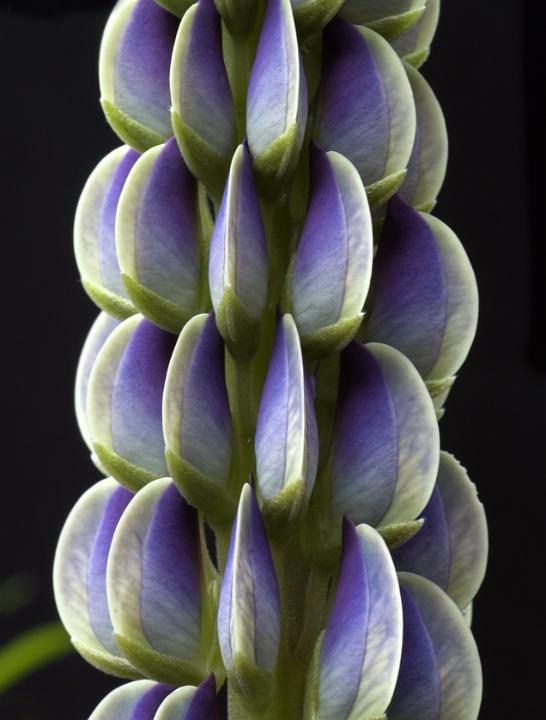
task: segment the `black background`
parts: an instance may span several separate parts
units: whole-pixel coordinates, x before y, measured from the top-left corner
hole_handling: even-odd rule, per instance
[[[450,159],[447,179],[435,212],[459,233],[475,268],[482,298],[478,337],[449,400],[447,413],[441,424],[443,447],[456,454],[469,470],[488,512],[491,541],[489,572],[476,603],[474,628],[483,661],[485,685],[482,719],[536,717],[543,712],[541,645],[544,557],[540,543],[544,515],[545,357],[541,339],[545,328],[544,145],[540,103],[544,99],[543,20],[530,2],[508,1],[444,0],[440,27],[424,72],[443,105],[450,136]],[[111,2],[11,2],[0,11],[1,93],[2,243],[2,281],[3,437],[1,492],[1,581],[21,571],[34,579],[34,600],[10,619],[0,618],[1,642],[35,622],[56,617],[50,579],[53,551],[62,523],[76,499],[97,477],[78,434],[72,407],[73,381],[79,350],[96,311],[80,286],[72,251],[72,220],[78,196],[88,173],[105,153],[119,143],[104,121],[98,102],[97,58],[101,34]],[[0,719],[13,720],[85,718],[104,693],[117,684],[74,655],[32,676],[0,699]]]

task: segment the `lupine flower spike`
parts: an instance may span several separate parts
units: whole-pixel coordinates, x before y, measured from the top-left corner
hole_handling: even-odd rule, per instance
[[[482,670],[470,627],[475,598],[484,577],[488,547],[486,518],[475,488],[461,464],[441,448],[438,422],[475,335],[478,312],[477,284],[461,239],[432,213],[445,176],[449,141],[439,101],[418,69],[428,57],[439,16],[439,0],[119,0],[107,22],[100,50],[99,77],[102,107],[119,143],[92,171],[78,202],[74,230],[75,258],[85,291],[101,312],[87,335],[77,370],[75,400],[78,425],[97,469],[106,476],[81,495],[61,532],[54,563],[54,588],[59,614],[79,654],[98,669],[127,681],[98,702],[90,720],[225,720],[219,693],[227,693],[228,720],[478,720]]]

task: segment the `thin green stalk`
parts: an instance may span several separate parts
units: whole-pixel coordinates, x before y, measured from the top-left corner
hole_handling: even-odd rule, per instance
[[[4,692],[33,672],[71,653],[74,649],[64,628],[60,622],[50,622],[34,628],[16,638],[0,649],[0,692]]]

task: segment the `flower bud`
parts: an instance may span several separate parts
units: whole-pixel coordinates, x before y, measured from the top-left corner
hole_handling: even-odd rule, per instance
[[[165,698],[169,697],[174,690],[173,686],[156,683],[150,680],[138,680],[114,689],[103,699],[90,716],[88,720],[138,720],[153,720],[157,717],[156,712]]]
[[[245,145],[240,145],[234,154],[220,209],[217,216],[210,244],[209,277],[210,291],[218,328],[230,350],[236,355],[255,349],[259,321],[266,304],[268,284],[268,261],[265,231],[261,213],[259,199],[254,182],[250,155]]]
[[[365,25],[390,40],[405,32],[415,24],[424,13],[427,0],[345,0],[340,10],[340,15],[348,21],[356,25]]]
[[[101,94],[101,103],[107,119],[114,131],[123,141],[142,152],[172,136],[172,129],[170,120],[169,67],[178,21],[176,17],[151,0],[125,0],[113,9],[105,29],[100,49],[99,66],[99,79]]]
[[[174,481],[189,502],[203,512],[213,524],[231,522],[235,511],[235,502],[227,492],[232,450],[232,426],[224,370],[224,345],[216,327],[214,314],[196,316],[185,325],[176,344],[168,370],[163,401],[163,425],[166,447],[167,462]]]
[[[138,153],[124,145],[112,151],[96,166],[86,183],[80,197],[76,211],[74,229],[74,248],[76,260],[84,288],[94,303],[111,315],[122,319],[136,313],[122,280],[116,254],[115,235],[115,220],[119,198],[128,175],[138,158]]]
[[[167,696],[159,708],[153,720],[215,720],[219,719],[216,695],[215,677],[211,675],[197,687],[187,686],[179,688]]]
[[[437,28],[440,11],[440,0],[427,0],[425,10],[417,22],[414,24],[402,34],[392,40],[392,45],[396,52],[408,63],[418,69],[426,60],[430,51],[430,46]]]
[[[355,523],[365,522],[379,528],[397,523],[411,521],[423,510],[431,495],[438,470],[439,456],[439,434],[433,404],[425,385],[411,362],[398,351],[386,345],[372,342],[363,347],[353,342],[341,353],[340,382],[333,450],[332,479],[332,501],[334,510],[349,517]]]
[[[266,705],[272,693],[280,639],[280,604],[278,584],[265,528],[254,493],[250,485],[246,484],[242,490],[238,510],[233,528],[228,556],[221,589],[218,616],[218,634],[223,661],[234,692],[238,693],[249,706],[260,708]]]
[[[108,604],[117,642],[128,659],[147,676],[159,681],[178,685],[200,683],[206,676],[209,647],[206,641],[210,631],[211,611],[208,607],[201,554],[197,511],[188,505],[169,478],[162,478],[149,484],[135,495],[118,524],[108,558],[107,575]]]
[[[415,134],[415,108],[410,85],[402,63],[387,42],[379,35],[366,27],[356,27],[337,16],[324,30],[323,55],[323,68],[314,133],[315,141],[326,150],[335,150],[350,160],[359,172],[365,185],[370,206],[378,205],[394,193],[404,179],[406,166],[410,156]]]
[[[177,334],[185,322],[198,311],[200,294],[200,231],[197,184],[184,163],[174,137],[165,144],[153,147],[141,156],[129,175],[120,198],[116,220],[116,248],[123,280],[134,305],[155,323]]]
[[[410,573],[399,573],[401,588],[404,630],[401,664],[394,696],[387,712],[389,720],[404,720],[416,718],[423,720],[477,720],[481,697],[482,681],[479,657],[473,637],[459,609],[443,591],[427,579]]]
[[[462,611],[468,606],[479,589],[485,573],[488,548],[487,525],[483,507],[478,498],[476,489],[464,469],[453,456],[442,451],[436,485],[430,500],[421,516],[425,521],[421,530],[411,539],[393,552],[393,558],[397,569],[421,575],[434,582],[448,594]]]
[[[429,212],[434,206],[445,176],[448,152],[448,142],[446,125],[441,108],[430,86],[421,74],[410,65],[406,63],[406,70],[412,89],[416,109],[417,125],[412,152],[407,168],[407,175],[399,190],[399,195],[410,204],[418,209]]]
[[[94,322],[87,336],[80,355],[77,369],[75,385],[75,408],[78,425],[82,436],[89,449],[93,452],[93,446],[87,411],[87,398],[89,379],[93,366],[102,347],[115,328],[119,325],[119,321],[103,312],[101,312]]]
[[[200,0],[185,13],[177,33],[171,64],[170,81],[172,104],[172,119],[175,134],[188,168],[205,186],[210,195],[217,201],[221,197],[232,154],[236,144],[236,125],[233,99],[222,54],[221,19],[212,0]]]
[[[414,364],[422,376],[428,380],[443,380],[455,374],[466,358],[475,334],[478,312],[478,298],[475,277],[467,256],[460,242],[451,230],[437,218],[416,211],[397,196],[390,201],[374,264],[374,289],[368,317],[364,329],[365,339],[386,343],[403,352]]]
[[[293,318],[286,314],[280,321],[259,408],[255,441],[258,486],[263,500],[263,513],[268,526],[274,534],[285,534],[296,524],[305,512],[315,481],[318,463],[318,434],[309,379],[304,369],[299,337]]]
[[[297,40],[296,30],[290,0],[267,0],[264,21],[248,88],[246,121],[248,142],[253,159],[258,182],[264,194],[277,196],[295,170],[305,133],[307,118],[307,88]]]
[[[120,482],[135,491],[151,480],[168,474],[164,456],[164,444],[161,421],[162,394],[167,368],[176,339],[138,314],[125,321],[111,334],[98,355],[89,380],[87,403],[89,424],[94,449],[102,465]]]
[[[327,623],[321,648],[316,680],[317,686],[310,701],[315,704],[314,712],[308,715],[318,720],[356,720],[382,717],[392,697],[398,672],[402,647],[402,609],[397,577],[389,552],[379,533],[367,525],[354,526],[345,519],[343,529],[343,545],[340,575],[333,607]]]
[[[295,320],[301,337],[304,350],[309,356],[320,356],[335,352],[348,343],[360,325],[363,307],[370,283],[373,251],[372,223],[364,187],[356,169],[347,159],[335,152],[324,153],[318,146],[311,146],[311,189],[308,213],[297,250],[293,271],[291,301]]]
[[[291,0],[292,8],[299,38],[307,38],[319,32],[337,13],[344,3],[344,0]]]
[[[60,536],[56,551],[53,572],[54,591],[58,612],[75,648],[90,663],[104,672],[124,678],[135,678],[141,675],[124,657],[114,638],[106,594],[106,563],[114,532],[121,515],[132,497],[131,493],[116,483],[111,477],[97,483],[84,493],[69,514]]]

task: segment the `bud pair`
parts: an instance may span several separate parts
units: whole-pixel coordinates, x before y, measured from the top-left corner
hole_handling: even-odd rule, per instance
[[[60,537],[54,564],[54,590],[59,613],[78,651],[93,664],[107,672],[124,677],[137,677],[142,674],[162,682],[177,684],[201,682],[210,670],[216,670],[212,627],[215,610],[214,572],[201,544],[197,513],[185,501],[167,477],[153,482],[134,496],[111,479],[102,480],[84,493],[69,515]]]

